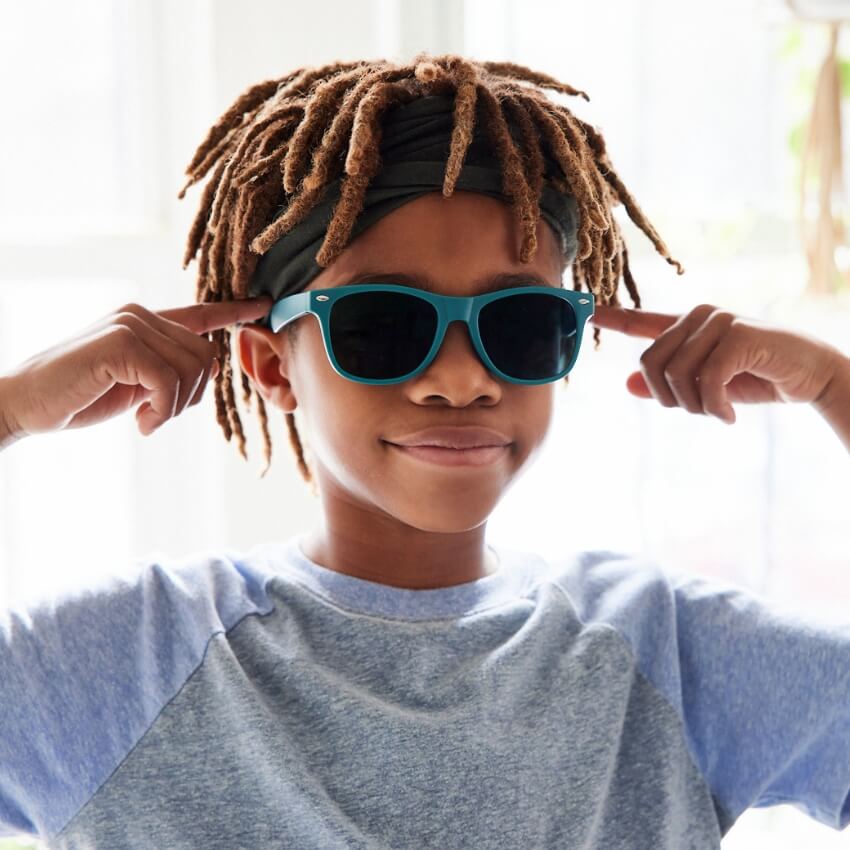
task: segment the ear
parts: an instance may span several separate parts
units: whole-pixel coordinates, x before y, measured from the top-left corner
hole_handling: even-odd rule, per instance
[[[259,326],[242,326],[237,331],[237,347],[242,371],[248,375],[257,391],[265,401],[274,404],[286,413],[291,413],[298,407],[290,379],[291,353],[288,336],[284,333],[274,334],[270,329]]]

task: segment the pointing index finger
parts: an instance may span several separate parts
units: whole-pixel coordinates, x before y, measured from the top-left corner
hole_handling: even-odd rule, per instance
[[[157,311],[161,317],[181,324],[195,333],[204,334],[240,322],[246,322],[262,318],[268,314],[274,302],[271,296],[263,296],[219,302],[206,302],[179,308]]]
[[[595,325],[617,331],[632,336],[655,338],[679,319],[678,315],[650,312],[639,309],[632,309],[614,306],[596,304],[590,321]]]

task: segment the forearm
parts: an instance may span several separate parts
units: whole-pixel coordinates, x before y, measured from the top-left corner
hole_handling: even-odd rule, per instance
[[[16,430],[13,420],[9,414],[10,404],[10,380],[8,376],[0,376],[0,451],[1,451],[20,439],[22,435]]]
[[[824,418],[840,439],[848,452],[850,452],[850,358],[840,355],[836,370],[822,399],[814,404],[815,408]]]

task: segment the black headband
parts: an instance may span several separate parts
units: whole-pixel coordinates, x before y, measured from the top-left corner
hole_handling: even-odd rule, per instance
[[[351,235],[352,239],[384,215],[424,194],[442,189],[453,124],[454,97],[432,94],[388,111],[382,123],[383,133],[380,148],[382,167],[367,188],[363,208],[356,220]],[[269,294],[275,299],[303,290],[322,270],[315,260],[339,197],[342,177],[330,183],[322,199],[301,222],[279,239],[259,260],[249,285],[248,297]],[[539,201],[542,216],[560,236],[562,254],[572,263],[577,253],[578,212],[576,200],[545,182],[547,176],[557,175],[564,179],[561,167],[544,153],[544,183]],[[503,200],[509,200],[502,190],[502,172],[476,119],[474,133],[455,189],[479,192]],[[278,217],[286,210],[285,206],[274,215]]]

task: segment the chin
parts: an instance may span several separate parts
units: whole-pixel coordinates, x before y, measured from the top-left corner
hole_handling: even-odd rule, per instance
[[[486,523],[499,500],[480,493],[478,498],[472,498],[469,492],[459,494],[453,497],[447,497],[444,487],[430,499],[423,495],[405,509],[396,502],[396,510],[389,511],[396,519],[420,531],[444,534],[461,533],[470,531]]]

